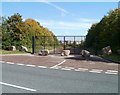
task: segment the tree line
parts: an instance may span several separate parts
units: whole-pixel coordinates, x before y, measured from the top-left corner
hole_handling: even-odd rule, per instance
[[[109,46],[111,46],[112,49],[115,53],[117,49],[120,49],[120,10],[118,7],[117,9],[109,11],[108,15],[103,17],[99,23],[97,23],[93,24],[89,30],[88,31],[86,38],[85,45],[86,47],[95,49],[96,47],[99,51],[100,50],[104,47]]]
[[[53,42],[57,41],[57,39],[53,33],[49,29],[45,28],[42,26],[41,26],[39,22],[35,21],[36,20],[29,18],[31,19],[26,19],[24,22],[22,16],[18,13],[15,14],[11,16],[6,18],[7,17],[2,17],[2,24],[0,25],[0,29],[2,32],[2,48],[4,49],[8,49],[10,45],[11,46],[12,45],[17,47],[18,48],[22,45],[27,47],[30,48],[31,48],[32,44],[32,36],[36,36],[36,44],[44,43],[44,39],[42,39],[39,37],[37,36],[49,36],[51,37],[47,37],[46,40],[46,44],[51,43],[55,43]]]

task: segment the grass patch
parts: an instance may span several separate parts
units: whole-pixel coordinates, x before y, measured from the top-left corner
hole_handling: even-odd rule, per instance
[[[28,52],[21,51],[15,50],[17,51],[12,51],[4,50],[0,50],[0,53],[3,54],[21,54],[30,53],[32,53],[28,51]]]
[[[103,56],[110,59],[118,61],[120,61],[120,55],[116,54],[113,54],[109,55],[101,55]]]

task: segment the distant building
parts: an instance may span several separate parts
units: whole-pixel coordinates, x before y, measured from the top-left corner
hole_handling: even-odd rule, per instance
[[[68,44],[66,45],[70,45],[74,43],[74,42],[74,41],[68,41],[70,40],[66,41],[65,40],[65,45]],[[76,41],[75,42],[78,46],[80,43],[81,45],[81,41]],[[64,41],[60,41],[58,42],[62,45],[64,45]]]

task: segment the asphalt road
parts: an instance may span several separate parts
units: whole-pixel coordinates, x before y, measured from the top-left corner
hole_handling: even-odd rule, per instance
[[[5,93],[117,93],[118,91],[118,75],[112,75],[100,73],[100,74],[95,73],[85,72],[70,71],[58,70],[46,68],[32,67],[22,66],[10,64],[2,63],[2,82],[0,82],[0,85],[2,85],[2,92]]]

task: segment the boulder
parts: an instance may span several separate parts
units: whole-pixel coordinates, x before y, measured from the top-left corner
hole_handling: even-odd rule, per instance
[[[82,50],[81,53],[82,57],[85,57],[85,59],[89,59],[90,55],[90,52],[86,50]]]
[[[47,56],[49,54],[49,50],[40,50],[38,54],[43,56]]]
[[[103,54],[105,54],[110,55],[112,52],[111,47],[109,46],[105,47],[102,49]]]
[[[61,52],[61,56],[66,56],[70,55],[70,50],[64,50]]]
[[[20,51],[26,51],[24,52],[28,51],[27,47],[23,46],[21,46],[20,49]]]
[[[117,52],[120,56],[120,49],[118,49]]]
[[[9,49],[11,51],[15,51],[16,49],[16,47],[14,46],[10,46]]]

